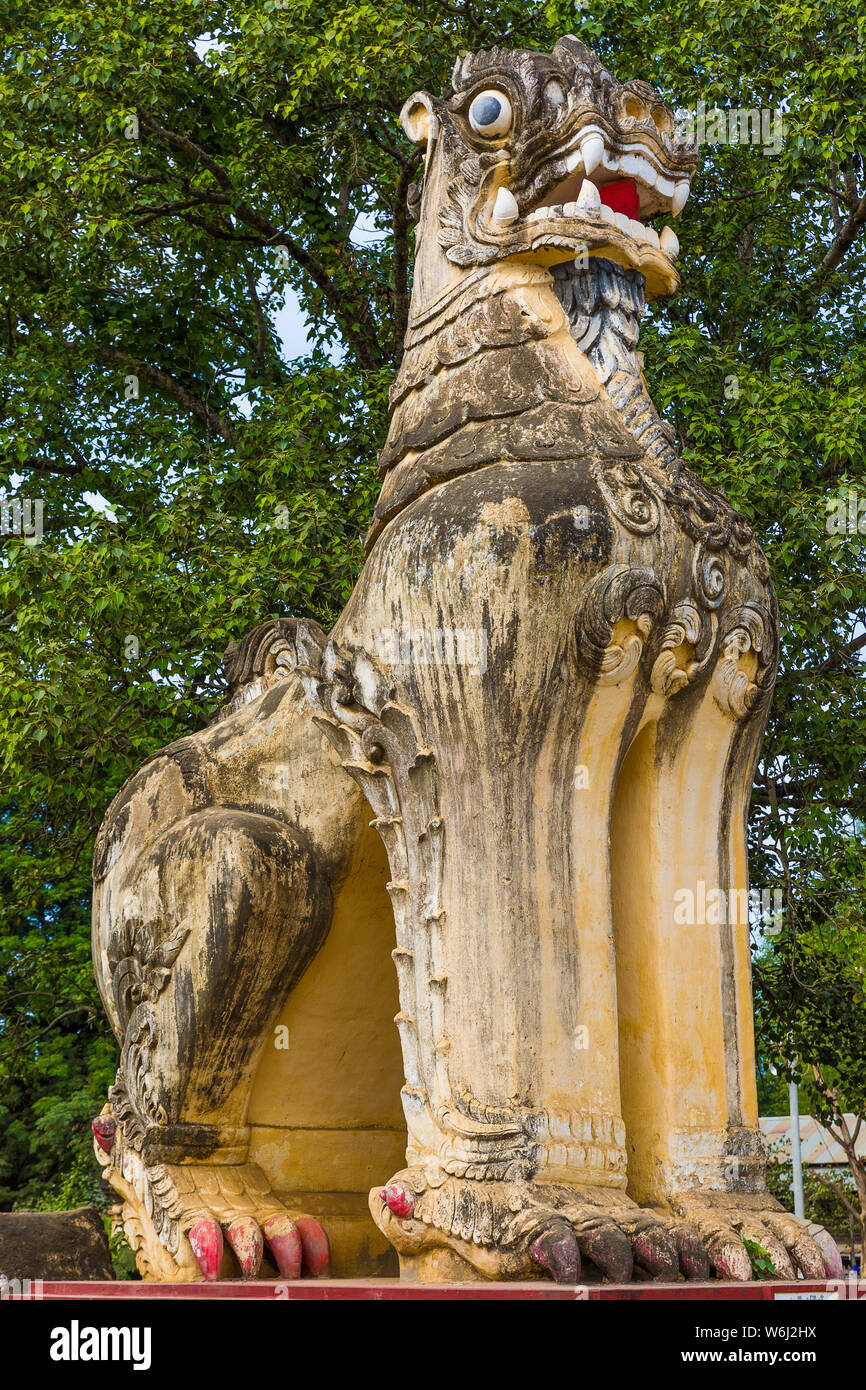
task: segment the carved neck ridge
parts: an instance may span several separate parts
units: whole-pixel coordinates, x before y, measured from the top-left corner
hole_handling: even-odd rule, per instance
[[[584,271],[572,264],[554,269],[515,260],[467,271],[414,308],[407,331],[402,362],[390,394],[392,417],[388,438],[378,461],[384,481],[368,537],[368,550],[386,523],[416,497],[443,479],[495,462],[568,459],[597,454],[609,437],[617,458],[646,451],[664,467],[673,455],[668,429],[654,410],[642,378],[636,345],[644,303],[643,276],[598,258]],[[586,411],[604,388],[626,428],[618,441],[616,429],[591,427]]]
[[[651,399],[642,373],[642,354],[637,352],[638,337],[646,306],[645,281],[641,272],[623,267],[608,259],[592,258],[587,269],[573,262],[555,266],[553,274],[555,292],[569,319],[572,336],[593,367],[632,435],[648,456],[665,469],[677,458],[672,428],[659,417]]]

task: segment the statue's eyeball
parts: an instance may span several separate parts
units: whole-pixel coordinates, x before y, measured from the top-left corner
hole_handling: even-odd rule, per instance
[[[469,108],[468,116],[469,124],[476,133],[485,136],[502,136],[510,130],[513,117],[511,104],[507,96],[501,91],[490,89],[481,92],[473,100]]]

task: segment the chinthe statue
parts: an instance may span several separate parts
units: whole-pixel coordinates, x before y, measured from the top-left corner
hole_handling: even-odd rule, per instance
[[[751,1241],[766,1251],[779,1278],[841,1276],[839,1253],[826,1232],[788,1214],[766,1191],[757,1116],[748,923],[740,907],[747,893],[746,808],[777,667],[778,615],[767,564],[745,517],[685,467],[648,394],[636,346],[645,301],[677,290],[677,235],[649,219],[683,211],[698,158],[659,95],[641,80],[622,84],[572,36],[546,54],[495,49],[459,58],[446,100],[416,92],[402,108],[402,129],[424,152],[411,308],[363,572],[333,632],[288,617],[267,622],[226,653],[232,699],[210,726],[157,752],[115,797],[95,846],[94,958],[100,991],[123,1052],[115,1086],[94,1126],[95,1146],[146,1279],[396,1273],[419,1280],[520,1279],[752,1278]],[[682,924],[675,905],[687,891],[729,907]]]

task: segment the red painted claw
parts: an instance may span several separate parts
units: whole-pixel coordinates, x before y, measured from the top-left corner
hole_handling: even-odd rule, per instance
[[[838,1247],[830,1234],[823,1229],[812,1236],[822,1253],[824,1260],[826,1277],[835,1280],[840,1280],[844,1278],[844,1268]]]
[[[318,1221],[311,1217],[303,1217],[297,1219],[296,1224],[302,1245],[304,1270],[312,1278],[327,1278],[331,1271],[331,1256],[329,1242],[326,1232]]]
[[[679,1257],[673,1235],[659,1223],[646,1226],[643,1230],[635,1233],[632,1238],[632,1251],[635,1263],[648,1272],[657,1281],[677,1281],[679,1273]]]
[[[400,1218],[407,1218],[412,1216],[414,1211],[414,1196],[401,1184],[387,1184],[380,1193],[380,1197],[383,1202],[394,1215]]]
[[[222,1232],[218,1222],[210,1217],[203,1217],[198,1220],[189,1231],[188,1236],[194,1255],[205,1280],[211,1282],[217,1280],[219,1276],[224,1247]]]
[[[261,1229],[273,1255],[280,1275],[285,1279],[298,1279],[301,1273],[302,1253],[302,1240],[298,1226],[287,1213],[280,1213],[266,1220]]]
[[[580,1235],[580,1246],[582,1254],[588,1257],[611,1283],[630,1283],[633,1274],[634,1262],[631,1244],[627,1236],[612,1221],[604,1222]]]
[[[228,1225],[225,1233],[226,1239],[238,1260],[243,1278],[253,1278],[258,1274],[263,1256],[263,1241],[262,1232],[253,1218],[246,1216],[239,1216]]]
[[[678,1253],[681,1271],[687,1280],[709,1281],[711,1272],[710,1259],[701,1241],[698,1229],[686,1223],[674,1228],[673,1234]]]
[[[553,1222],[550,1227],[531,1243],[529,1253],[535,1264],[550,1274],[556,1283],[576,1283],[580,1276],[581,1268],[580,1254],[577,1240],[571,1228],[563,1222]]]
[[[116,1121],[111,1115],[100,1115],[93,1120],[91,1127],[96,1142],[103,1151],[107,1153],[111,1151],[116,1131]]]

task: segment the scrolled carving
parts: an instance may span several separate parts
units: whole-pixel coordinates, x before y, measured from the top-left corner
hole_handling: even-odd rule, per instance
[[[777,655],[777,638],[774,617],[764,605],[752,601],[742,604],[727,615],[720,643],[721,656],[714,673],[712,685],[714,697],[720,708],[737,719],[744,719],[755,710],[759,703],[770,696],[774,684]],[[751,664],[746,659],[753,653]]]
[[[695,551],[693,563],[693,575],[697,600],[701,607],[712,610],[718,609],[723,603],[727,589],[727,583],[724,559],[719,553],[702,543]]]
[[[582,601],[576,624],[578,650],[581,657],[596,674],[597,684],[614,685],[628,679],[637,668],[646,638],[656,617],[665,606],[665,586],[652,568],[621,563],[610,566],[595,577],[589,586]],[[614,641],[614,630],[623,619],[629,620],[634,627]]]
[[[613,515],[632,533],[638,535],[648,535],[658,530],[661,513],[659,499],[650,486],[646,477],[632,462],[618,461],[604,466],[595,466],[593,473]]]
[[[702,613],[692,601],[684,600],[676,604],[662,637],[661,648],[652,668],[651,685],[654,692],[669,697],[689,684],[707,664],[712,654],[717,629],[715,616]]]

